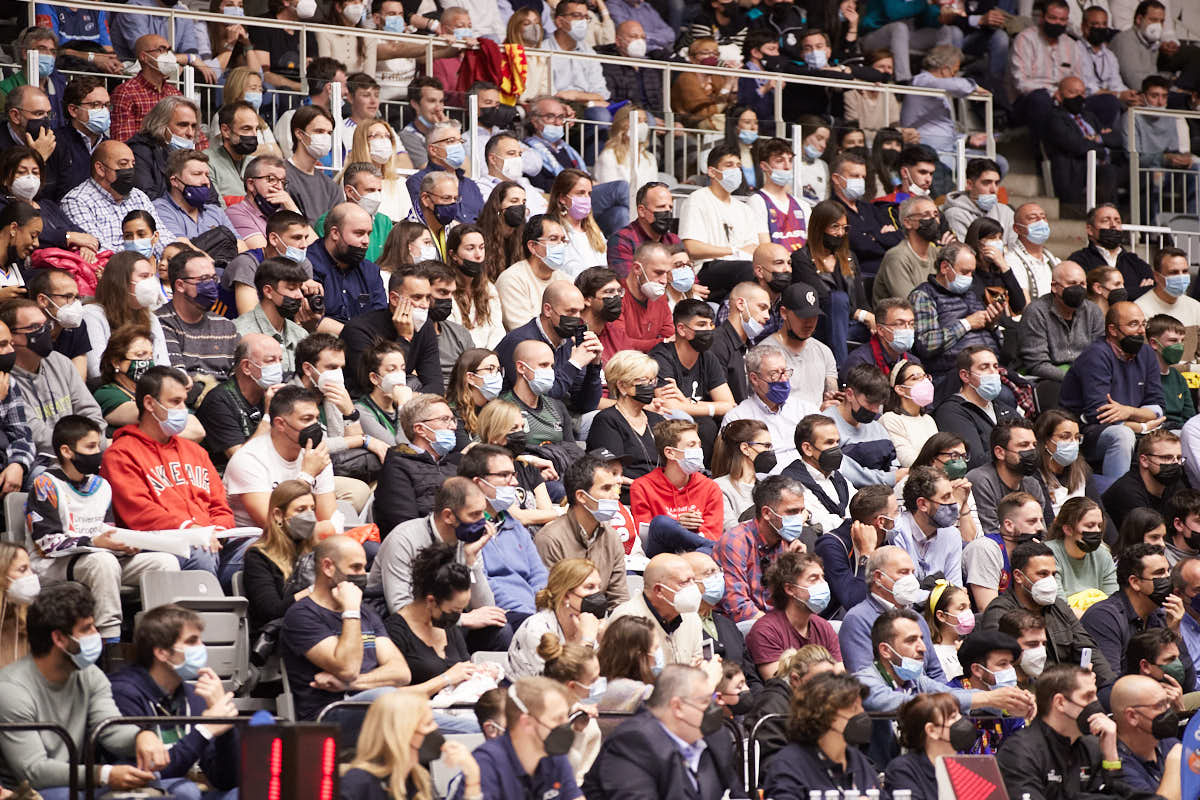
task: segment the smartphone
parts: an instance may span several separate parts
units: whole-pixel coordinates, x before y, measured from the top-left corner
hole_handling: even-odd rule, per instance
[[[710,639],[706,639],[702,644],[702,658],[707,661],[712,660],[714,656],[714,642]]]
[[[1080,662],[1080,667],[1086,669],[1090,669],[1092,660],[1092,649],[1087,647],[1081,649]]]
[[[587,330],[587,328],[585,327],[576,333],[574,337],[574,341],[575,345],[579,345],[583,343]]]

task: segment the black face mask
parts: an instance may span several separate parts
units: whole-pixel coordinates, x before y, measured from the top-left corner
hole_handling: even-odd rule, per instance
[[[244,156],[251,154],[258,149],[258,143],[257,136],[253,135],[243,135],[231,139],[231,148],[234,153]]]
[[[1076,308],[1080,307],[1086,298],[1086,287],[1079,285],[1074,285],[1064,289],[1061,296],[1062,302],[1069,308]]]
[[[781,293],[787,289],[792,283],[792,273],[789,271],[785,272],[779,272],[773,273],[767,283],[768,288],[775,293]]]
[[[1120,349],[1126,354],[1132,356],[1136,356],[1145,344],[1145,338],[1140,335],[1125,335],[1120,339],[1119,344]]]
[[[693,349],[699,353],[703,353],[709,350],[714,342],[715,330],[698,330],[693,332],[693,337],[689,343]]]
[[[623,305],[622,297],[613,295],[602,299],[602,308],[597,312],[597,316],[608,323],[616,320],[621,316]]]
[[[1081,95],[1078,96],[1062,98],[1061,103],[1062,107],[1072,115],[1076,115],[1081,114],[1084,108],[1084,97]]]
[[[949,743],[958,752],[968,751],[974,744],[978,736],[978,731],[970,719],[966,717],[962,717],[949,727]]]
[[[1170,485],[1175,483],[1182,477],[1183,471],[1182,465],[1173,463],[1167,463],[1159,466],[1158,472],[1155,476],[1158,481],[1165,485]]]
[[[1179,736],[1180,721],[1177,712],[1173,709],[1169,709],[1153,717],[1152,721],[1151,734],[1156,738],[1161,740],[1163,739],[1174,738]]]
[[[551,729],[549,733],[543,741],[544,750],[548,756],[559,756],[567,754],[574,742],[574,731],[569,721]]]
[[[1149,600],[1157,606],[1161,606],[1172,592],[1171,581],[1169,576],[1151,578],[1153,586],[1152,590],[1147,596]]]
[[[528,445],[528,434],[522,430],[517,432],[506,435],[505,446],[516,455],[524,453]]]
[[[297,442],[301,448],[305,448],[310,442],[313,448],[319,445],[323,438],[323,430],[319,422],[315,421],[299,430]]]
[[[706,737],[710,736],[720,730],[724,722],[725,716],[724,708],[714,703],[710,703],[704,710],[699,727],[700,732],[702,736]]]
[[[449,612],[443,611],[440,617],[434,618],[431,617],[431,623],[434,627],[446,630],[451,629],[458,625],[461,616],[461,612]]]
[[[26,342],[26,347],[33,353],[42,358],[46,358],[53,350],[54,343],[52,336],[52,326],[48,323],[41,328],[31,333],[25,334]]]
[[[428,311],[427,320],[434,322],[440,322],[446,320],[452,314],[453,302],[452,298],[434,298],[432,304]]]
[[[919,236],[929,242],[937,242],[940,232],[940,222],[935,218],[923,218],[920,222],[916,231]]]
[[[841,247],[845,237],[843,236],[836,236],[826,232],[822,237],[822,243],[827,252],[835,252]]]
[[[115,176],[110,185],[111,189],[119,195],[126,196],[134,187],[134,169],[132,167],[114,170]]]
[[[302,298],[298,297],[283,296],[277,301],[276,306],[278,311],[283,318],[287,320],[294,320],[302,306]]]
[[[749,713],[753,708],[753,698],[752,693],[748,690],[738,693],[738,701],[734,704],[727,707],[730,712],[736,716],[742,716]]]
[[[865,406],[861,406],[852,412],[853,419],[860,424],[866,424],[875,421],[880,416]]]
[[[504,221],[509,227],[514,228],[520,227],[525,222],[526,208],[525,204],[508,206],[503,212],[503,217]]]
[[[473,279],[481,275],[483,270],[483,262],[478,262],[466,260],[458,260],[456,264],[457,269],[468,277]]]
[[[1019,451],[1018,456],[1019,459],[1017,465],[1009,467],[1022,476],[1029,476],[1035,474],[1038,470],[1040,458],[1036,449]]]
[[[11,352],[0,354],[0,372],[7,373],[11,372],[15,365],[16,354],[15,351],[11,351]]]
[[[777,458],[774,451],[769,450],[760,453],[754,457],[753,468],[756,474],[768,474],[777,466]]]
[[[1107,249],[1112,250],[1116,249],[1124,244],[1126,240],[1126,234],[1124,230],[1113,228],[1104,228],[1097,231],[1097,243],[1101,246]]]
[[[1104,714],[1105,710],[1100,702],[1096,700],[1083,707],[1082,711],[1076,719],[1078,728],[1083,735],[1091,735],[1091,729],[1089,723],[1090,718],[1096,714]]]
[[[843,459],[843,453],[840,446],[833,446],[819,453],[817,461],[819,469],[824,473],[828,474],[839,469]]]
[[[26,133],[35,141],[39,138],[43,130],[47,130],[51,127],[48,119],[45,118],[41,119],[31,119],[26,122]]]
[[[1086,553],[1090,553],[1096,551],[1101,545],[1103,538],[1103,531],[1089,531],[1082,533],[1081,538],[1078,543],[1078,547]]]
[[[571,339],[586,328],[583,321],[580,317],[572,315],[561,315],[558,322],[554,326],[555,333],[563,340]]]
[[[585,596],[580,599],[580,613],[589,613],[601,620],[605,616],[607,609],[607,602],[606,595],[602,592],[597,592],[592,594]]]
[[[660,236],[669,232],[677,225],[676,221],[670,210],[653,211],[653,219],[648,226]]]
[[[1041,29],[1046,38],[1052,41],[1056,40],[1063,35],[1066,30],[1066,25],[1062,24],[1043,22],[1041,25]]]
[[[650,384],[643,384],[635,387],[632,397],[638,402],[644,404],[650,404],[654,399],[654,386]]]
[[[366,251],[366,247],[347,245],[340,255],[339,260],[343,263],[351,267],[356,267],[365,259]]]
[[[1124,302],[1128,300],[1128,292],[1123,286],[1110,291],[1107,300],[1110,306],[1119,302]]]
[[[97,474],[100,471],[102,452],[85,454],[79,453],[73,453],[71,460],[75,469],[85,476]]]
[[[425,735],[417,755],[418,761],[421,765],[426,767],[434,761],[441,757],[442,748],[445,742],[444,736],[439,731],[435,730]]]
[[[483,125],[492,128],[505,128],[509,126],[515,118],[516,112],[514,106],[500,104],[496,106],[482,109],[478,113],[479,122]]]
[[[1089,30],[1087,37],[1088,43],[1094,46],[1099,46],[1104,44],[1111,40],[1117,32],[1115,29],[1104,27],[1094,27]]]
[[[861,712],[849,718],[842,732],[843,738],[847,744],[855,746],[865,745],[870,742],[873,726],[870,716],[865,712]]]
[[[343,582],[348,582],[355,586],[360,590],[365,591],[367,585],[368,575],[364,573],[362,574],[341,574],[335,578],[335,584]]]

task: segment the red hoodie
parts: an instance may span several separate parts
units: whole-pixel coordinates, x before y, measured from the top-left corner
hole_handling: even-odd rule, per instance
[[[145,435],[134,423],[120,428],[113,437],[113,444],[104,452],[100,473],[113,487],[113,509],[119,524],[131,530],[164,530],[179,529],[189,523],[233,528],[234,521],[221,478],[205,450],[195,443],[173,435],[164,445]]]
[[[654,516],[663,515],[678,518],[679,514],[691,510],[698,511],[703,518],[699,533],[714,542],[723,532],[723,498],[719,488],[712,479],[698,473],[692,474],[687,484],[681,489],[675,487],[660,467],[633,481],[630,491],[631,509],[637,523],[649,523]]]

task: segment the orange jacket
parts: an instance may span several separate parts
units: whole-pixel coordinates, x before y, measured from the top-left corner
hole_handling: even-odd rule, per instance
[[[698,511],[703,518],[699,534],[714,541],[723,533],[723,498],[720,490],[713,480],[699,473],[691,475],[687,484],[681,489],[675,487],[660,467],[634,480],[630,490],[631,509],[637,523],[649,523],[656,515],[665,515],[677,519],[680,513],[691,510]]]

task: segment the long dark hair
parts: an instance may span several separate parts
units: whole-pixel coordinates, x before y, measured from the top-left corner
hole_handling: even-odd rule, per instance
[[[525,257],[522,241],[525,223],[515,228],[508,226],[504,219],[501,203],[512,188],[525,188],[513,181],[502,181],[493,188],[477,219],[477,223],[484,234],[485,242],[485,269],[488,280],[495,282],[501,272]]]
[[[480,225],[472,224],[453,226],[446,235],[446,263],[452,267],[456,267],[456,252],[465,236],[472,233],[478,233],[484,238],[485,248],[484,270],[478,276],[470,277],[460,270],[456,270],[456,286],[454,297],[464,323],[470,322],[475,327],[490,322],[490,305],[489,301],[491,281],[486,271],[487,245],[487,237]]]
[[[1078,418],[1074,414],[1059,408],[1045,410],[1038,418],[1034,426],[1035,434],[1041,450],[1041,458],[1040,470],[1042,478],[1049,490],[1058,485],[1065,486],[1069,492],[1074,492],[1086,484],[1089,468],[1081,454],[1064,472],[1062,480],[1049,469],[1050,456],[1047,446],[1057,427],[1064,422],[1073,422],[1081,429]]]
[[[910,468],[921,466],[931,466],[942,471],[942,467],[936,462],[939,454],[957,445],[965,445],[965,440],[956,434],[944,431],[940,431],[927,439]]]
[[[973,221],[967,229],[964,241],[966,245],[972,248],[976,256],[977,268],[989,272],[996,271],[984,252],[981,244],[981,240],[1003,234],[1004,230],[1000,223],[988,217],[979,217]]]
[[[824,246],[823,235],[830,226],[847,215],[841,203],[831,198],[820,202],[813,208],[809,220],[807,245],[812,255],[815,269],[820,272],[818,260],[828,254]],[[842,244],[834,254],[843,276],[850,278],[854,275],[854,264],[850,253],[849,236],[843,236]]]
[[[895,161],[899,154],[890,157],[890,165],[885,154],[885,144],[899,143],[903,149],[903,136],[898,129],[891,127],[886,127],[878,130],[873,141],[869,161],[869,178],[874,180],[877,184],[881,193],[885,195],[890,193],[896,186],[892,180],[892,175],[896,172]]]

